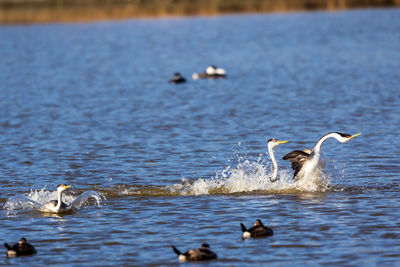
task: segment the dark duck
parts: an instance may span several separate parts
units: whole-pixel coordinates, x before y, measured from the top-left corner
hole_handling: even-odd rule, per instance
[[[7,250],[6,254],[7,254],[8,257],[23,256],[31,255],[36,253],[37,252],[35,248],[31,245],[29,244],[25,238],[21,238],[20,241],[12,246],[8,245],[10,244],[4,243],[4,244]]]
[[[178,71],[177,73],[175,73],[171,79],[170,78],[169,83],[179,84],[180,83],[185,83],[186,81],[187,80],[183,77],[182,76]]]
[[[202,244],[200,248],[195,249],[191,249],[187,251],[184,253],[180,252],[175,246],[172,246],[172,247],[174,251],[178,256],[180,262],[195,261],[205,261],[210,260],[217,259],[217,255],[212,251],[209,249],[209,245],[205,243],[203,244]]]
[[[251,237],[256,238],[260,238],[270,236],[274,235],[273,234],[273,230],[267,227],[265,227],[261,221],[262,220],[257,219],[252,227],[248,229],[245,227],[243,223],[241,223],[241,227],[243,234],[243,239],[246,239]]]

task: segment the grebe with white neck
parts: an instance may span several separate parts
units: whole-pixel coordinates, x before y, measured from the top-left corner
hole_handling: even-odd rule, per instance
[[[330,138],[334,138],[340,142],[345,143],[349,141],[353,138],[361,134],[360,133],[353,135],[348,134],[344,133],[335,132],[331,132],[321,137],[312,150],[306,149],[302,151],[298,150],[293,151],[287,154],[283,158],[283,160],[291,160],[292,169],[294,170],[294,175],[293,177],[297,180],[303,179],[304,177],[308,177],[311,175],[318,177],[321,173],[326,163],[326,159],[323,155],[321,151],[321,147],[324,141]]]
[[[26,195],[17,195],[10,197],[4,205],[7,214],[14,214],[19,210],[23,209],[42,212],[43,216],[57,216],[58,214],[63,215],[63,213],[75,212],[82,207],[91,204],[87,201],[92,198],[97,204],[99,207],[103,196],[96,192],[97,191],[89,190],[85,191],[78,196],[70,195],[71,194],[65,195],[62,192],[71,187],[64,184],[57,185],[57,191],[47,191],[45,187],[39,190],[32,190]]]
[[[49,201],[42,209],[41,211],[44,212],[58,213],[67,211],[69,207],[63,202],[62,201],[62,197],[63,191],[72,186],[64,184],[63,184],[61,184],[57,186],[58,199]]]
[[[268,152],[272,162],[272,175],[270,179],[272,183],[273,182],[277,181],[278,166],[274,154],[274,148],[280,144],[286,143],[289,141],[281,141],[277,139],[273,138],[268,140]]]

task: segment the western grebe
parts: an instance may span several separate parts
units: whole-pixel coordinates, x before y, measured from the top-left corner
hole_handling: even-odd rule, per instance
[[[261,221],[262,220],[257,219],[252,227],[248,229],[245,227],[243,223],[241,223],[241,227],[243,234],[243,239],[250,238],[250,237],[257,238],[265,237],[274,235],[273,234],[273,230],[267,227],[265,227]]]
[[[202,244],[200,248],[196,249],[191,249],[184,253],[182,253],[174,246],[172,246],[172,247],[174,251],[178,256],[180,262],[193,261],[203,261],[215,259],[217,258],[217,255],[209,249],[209,245],[205,243],[203,244]]]
[[[272,162],[273,166],[272,170],[273,170],[271,178],[270,177],[271,182],[275,182],[277,179],[277,173],[278,169],[277,162],[274,155],[274,148],[280,144],[286,143],[289,141],[280,141],[277,139],[273,138],[268,140],[268,152]]]
[[[297,180],[301,179],[310,175],[315,175],[319,176],[326,164],[326,160],[321,151],[322,143],[326,140],[330,138],[334,138],[340,142],[345,143],[349,141],[353,138],[361,134],[360,133],[353,135],[348,134],[344,133],[335,132],[331,132],[323,136],[316,144],[312,150],[306,149],[302,151],[298,150],[293,151],[287,154],[283,158],[283,160],[291,160],[292,169],[294,170],[294,175],[293,177]]]
[[[218,68],[213,65],[209,65],[204,73],[194,73],[192,74],[192,78],[195,80],[201,78],[224,78],[226,77],[226,73],[225,69],[221,68]]]
[[[176,83],[174,84],[182,83],[186,82],[186,79],[183,77],[182,76],[178,71],[177,73],[175,73],[171,79],[170,81],[169,79],[169,83]]]
[[[72,186],[68,185],[68,186],[65,184],[61,184],[57,186],[58,200],[52,200],[47,203],[42,210],[44,212],[48,212],[57,213],[66,211],[68,208],[68,206],[64,203],[62,201],[62,195],[63,191]]]
[[[35,254],[37,252],[35,248],[31,245],[29,244],[25,238],[21,238],[20,241],[12,246],[11,246],[6,243],[4,243],[5,247],[7,248],[7,252],[6,253],[8,257],[22,256]]]

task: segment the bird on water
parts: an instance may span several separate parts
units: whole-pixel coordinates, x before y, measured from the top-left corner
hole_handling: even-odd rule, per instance
[[[256,238],[260,238],[270,236],[274,235],[273,234],[273,230],[269,228],[264,226],[260,219],[257,219],[254,224],[251,228],[247,229],[243,223],[240,223],[243,234],[243,239],[246,239],[251,237]]]
[[[324,141],[330,138],[334,138],[340,142],[345,143],[349,141],[353,138],[361,134],[361,133],[356,134],[352,135],[345,133],[334,132],[330,132],[322,137],[318,141],[312,150],[308,149],[300,150],[296,150],[289,153],[284,156],[283,160],[291,160],[292,169],[294,170],[294,176],[295,180],[299,180],[305,177],[309,177],[310,175],[314,175],[319,176],[326,164],[326,159],[321,151],[321,147]]]
[[[225,78],[226,76],[226,70],[222,68],[219,68],[215,67],[217,66],[211,65],[210,66],[209,65],[204,73],[193,73],[192,76],[193,79],[196,80],[200,78]]]
[[[71,185],[61,184],[57,186],[58,199],[49,201],[42,209],[42,213],[43,212],[60,213],[68,210],[68,205],[63,202],[62,201],[62,197],[63,191],[70,187],[71,187]]]
[[[278,168],[277,162],[274,155],[274,148],[280,144],[286,143],[289,141],[281,141],[277,139],[273,138],[268,140],[268,152],[271,159],[273,165],[272,168],[272,174],[271,179],[270,177],[271,182],[275,182],[277,180],[277,176]]]
[[[186,81],[186,79],[178,72],[176,73],[175,73],[171,79],[170,78],[169,83],[179,84],[180,83],[185,83]]]
[[[36,253],[37,252],[36,249],[30,244],[26,242],[28,241],[24,238],[21,238],[20,241],[12,246],[8,245],[10,244],[4,243],[4,244],[7,250],[6,254],[8,257],[23,256],[31,255]]]
[[[180,262],[195,261],[203,261],[217,259],[217,257],[216,253],[215,253],[208,248],[211,246],[207,245],[209,244],[203,243],[200,248],[194,249],[189,250],[184,253],[182,253],[174,246],[172,246],[172,247],[174,251],[178,256]]]

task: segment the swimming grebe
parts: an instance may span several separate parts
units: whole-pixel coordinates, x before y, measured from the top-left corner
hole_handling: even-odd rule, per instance
[[[58,198],[58,200],[52,200],[47,203],[41,211],[44,212],[48,212],[57,213],[64,212],[68,210],[68,206],[63,202],[62,201],[62,195],[63,191],[72,186],[68,185],[68,186],[65,184],[61,184],[57,186]]]

